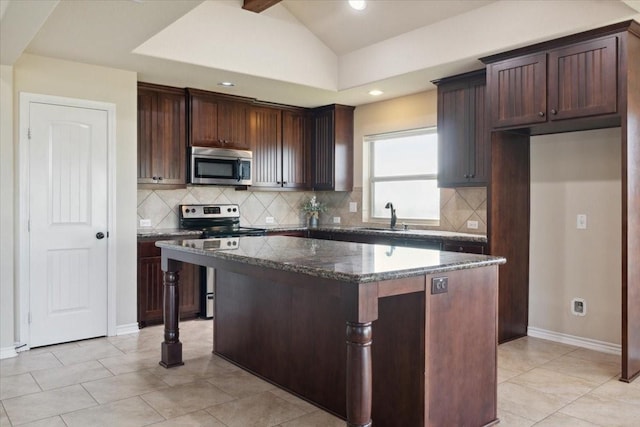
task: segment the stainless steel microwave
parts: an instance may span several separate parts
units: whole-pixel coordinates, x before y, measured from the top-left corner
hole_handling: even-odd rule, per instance
[[[224,148],[192,147],[191,151],[190,174],[190,182],[193,184],[208,184],[239,185],[244,186],[251,185],[252,157],[252,152],[247,150],[228,149]]]

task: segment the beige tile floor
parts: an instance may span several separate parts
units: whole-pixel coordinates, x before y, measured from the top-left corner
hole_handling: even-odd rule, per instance
[[[258,426],[301,427],[323,427],[344,426],[344,422],[211,354],[212,321],[196,321],[181,322],[181,338],[184,343],[184,366],[167,370],[158,366],[159,348],[163,332],[162,326],[147,327],[138,334],[90,340],[41,348],[22,353],[18,357],[0,361],[0,426],[58,427],[125,426],[243,427]],[[619,357],[533,338],[524,338],[499,346],[498,411],[502,426],[640,426],[640,380],[631,384],[619,383]]]

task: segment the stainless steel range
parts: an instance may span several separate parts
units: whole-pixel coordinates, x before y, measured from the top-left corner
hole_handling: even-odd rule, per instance
[[[239,236],[261,236],[266,234],[265,228],[246,227],[240,226],[240,210],[237,204],[187,204],[179,206],[179,220],[181,229],[202,230],[201,239],[213,239],[203,243],[207,250],[224,249],[233,249],[239,247]],[[211,268],[201,268],[201,317],[208,318],[213,318],[215,270]]]

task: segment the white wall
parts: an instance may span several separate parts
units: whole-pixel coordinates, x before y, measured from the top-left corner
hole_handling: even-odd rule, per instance
[[[116,323],[121,329],[136,323],[136,257],[137,253],[136,242],[137,142],[137,74],[133,72],[78,63],[31,55],[23,55],[14,66],[14,92],[16,101],[14,105],[14,125],[18,128],[19,118],[17,112],[19,111],[18,98],[20,92],[26,92],[114,103],[116,107],[116,164],[111,166],[116,175],[115,239],[109,242],[116,245]],[[14,188],[20,188],[17,181]],[[5,315],[3,310],[2,316],[3,324]]]
[[[621,330],[620,320],[621,312],[621,163],[620,128],[531,137],[531,214],[529,327],[614,344],[620,344]],[[570,302],[575,296],[586,300],[587,314],[583,317],[571,315]],[[579,231],[576,227],[576,214],[587,214],[587,229]]]
[[[13,67],[2,65],[0,69],[0,201],[0,328],[0,358],[15,355],[13,348],[15,343],[13,310],[14,302],[14,237],[13,233],[14,217],[14,182],[13,175],[14,171],[13,162],[14,155],[13,142],[13,113],[12,109],[13,97]]]

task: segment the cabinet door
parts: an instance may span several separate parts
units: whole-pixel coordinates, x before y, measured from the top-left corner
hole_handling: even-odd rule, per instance
[[[554,120],[565,119],[613,113],[617,112],[617,37],[610,37],[555,50],[549,53],[549,119]]]
[[[438,187],[449,187],[466,183],[469,175],[469,90],[466,82],[453,85],[439,86],[438,92]]]
[[[271,187],[278,188],[282,187],[282,162],[281,133],[281,110],[277,109],[262,107],[250,107],[248,117],[248,128],[247,133],[253,155],[252,187]]]
[[[217,147],[221,146],[220,139],[218,133],[218,102],[212,98],[195,95],[190,95],[190,145],[194,146]]]
[[[218,126],[218,137],[223,147],[227,147],[241,149],[250,149],[246,136],[246,125],[247,105],[240,102],[218,101],[218,116],[217,120]]]
[[[306,189],[311,188],[311,173],[310,168],[311,164],[310,123],[309,116],[303,112],[282,111],[282,186],[287,188]]]
[[[154,168],[157,172],[159,179],[162,184],[186,184],[186,132],[185,109],[185,99],[184,95],[158,93],[158,124],[157,139],[158,151],[153,155]]]
[[[328,107],[322,107],[314,111],[314,136],[312,154],[312,169],[313,189],[318,190],[349,191],[353,190],[353,113],[354,107],[339,105],[333,105]]]
[[[470,130],[471,134],[469,152],[469,164],[470,166],[469,183],[473,185],[488,185],[490,174],[491,148],[491,138],[488,120],[486,97],[486,84],[484,80],[472,82],[470,89],[472,96],[470,102],[473,118],[472,122],[473,126]]]
[[[138,91],[138,157],[138,184],[153,184],[157,181],[153,179],[154,175],[153,169],[154,165],[153,159],[156,154],[156,147],[155,149],[157,126],[157,93],[153,91],[140,89]]]
[[[488,68],[488,86],[490,90],[490,100],[491,122],[493,127],[508,127],[546,122],[546,108],[547,103],[546,92],[546,55],[545,53],[516,58],[490,64]]]
[[[313,188],[316,190],[330,190],[334,188],[333,165],[334,139],[334,112],[331,108],[317,113],[314,118],[314,135],[313,154],[312,159],[313,163]]]
[[[142,327],[148,324],[160,323],[163,318],[163,273],[161,269],[161,257],[142,257],[138,259],[138,275],[137,286],[138,308],[137,319],[140,327]]]
[[[175,90],[175,94],[161,89],[139,88],[138,93],[138,184],[168,185],[186,185],[186,135],[185,98],[183,93],[179,90]]]

